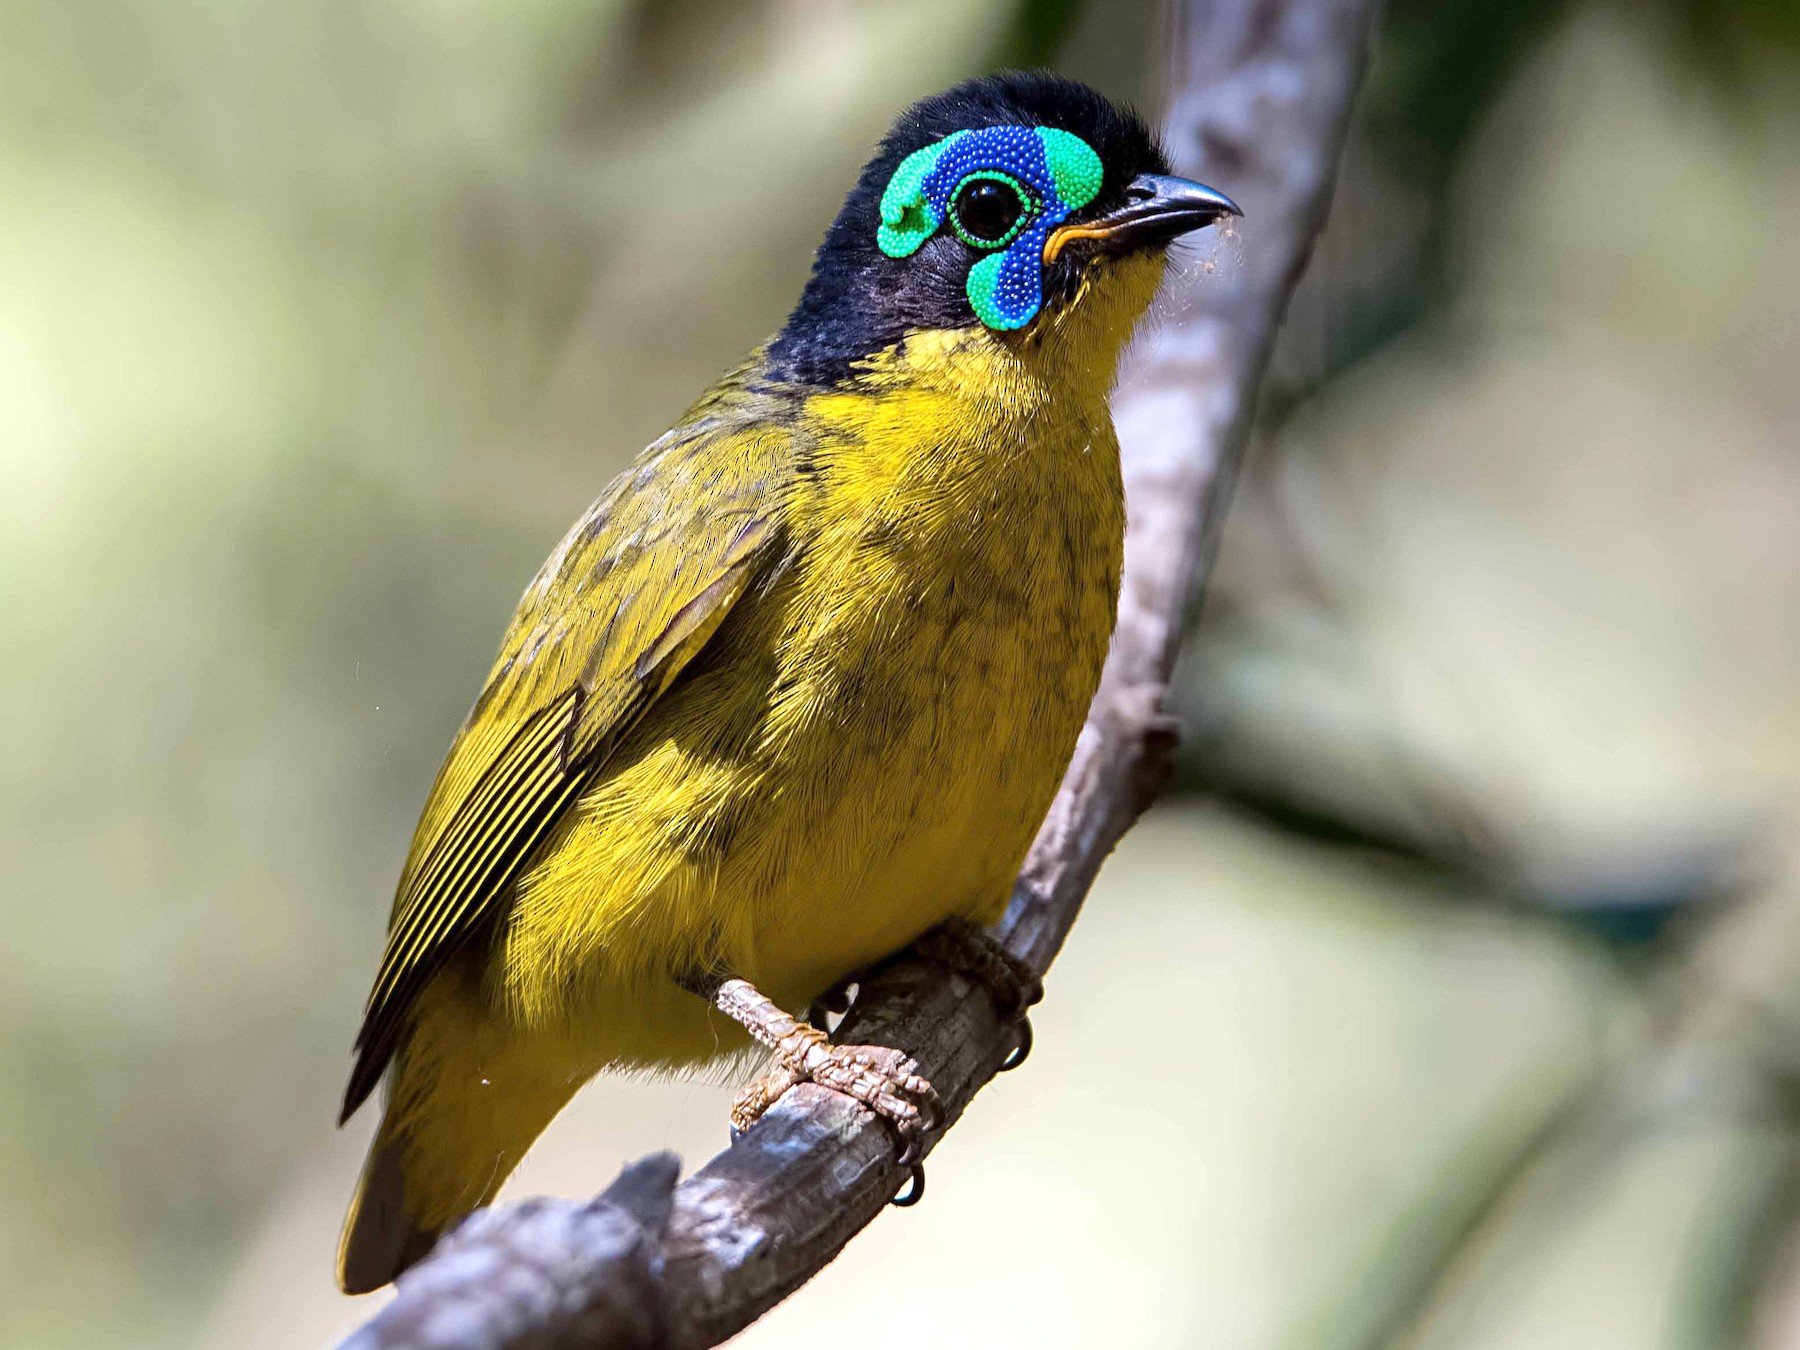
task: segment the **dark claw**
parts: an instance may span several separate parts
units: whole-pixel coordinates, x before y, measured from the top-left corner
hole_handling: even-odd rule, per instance
[[[923,1196],[925,1189],[925,1173],[922,1163],[914,1162],[908,1164],[903,1161],[903,1165],[910,1165],[910,1184],[906,1190],[895,1195],[890,1202],[893,1207],[906,1208],[917,1204]]]
[[[937,1131],[943,1125],[944,1115],[941,1098],[933,1091],[926,1099],[921,1109],[921,1122],[919,1131],[921,1135]]]
[[[904,1168],[916,1166],[920,1160],[920,1148],[917,1139],[904,1139],[900,1145],[896,1160],[898,1166]]]
[[[1012,1015],[1020,1021],[1024,1021],[1027,1010],[1041,1001],[1044,995],[1044,987],[1041,979],[1035,978],[1021,987],[1019,1002]],[[1027,1031],[1025,1040],[1029,1045],[1029,1032]]]
[[[1021,1066],[1029,1056],[1034,1044],[1034,1031],[1029,1017],[1021,1016],[1017,1021],[1018,1035],[1015,1047],[999,1067],[997,1072],[1002,1073],[1009,1072]]]
[[[828,1028],[828,1017],[845,1015],[853,1002],[851,991],[858,986],[855,978],[845,978],[814,999],[809,1008],[808,1020],[814,1025],[824,1029]]]
[[[986,989],[1002,1021],[1018,1020],[1044,996],[1041,978],[986,931],[965,920],[953,918],[922,935],[915,945],[920,953]]]
[[[893,1138],[897,1152],[897,1164],[904,1168],[916,1167],[920,1161],[924,1136],[940,1127],[943,1117],[942,1108],[934,1098],[924,1102],[920,1108],[920,1119],[916,1128],[910,1131],[903,1130],[898,1123],[884,1116],[878,1116]]]

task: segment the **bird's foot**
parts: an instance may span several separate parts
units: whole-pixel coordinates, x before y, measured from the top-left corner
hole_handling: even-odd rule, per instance
[[[1001,1016],[1009,1020],[1021,1019],[1043,996],[1042,980],[1029,966],[983,929],[964,919],[951,919],[925,932],[914,945],[921,955],[977,982],[989,992]]]
[[[988,991],[1001,1017],[1018,1025],[1016,1048],[1000,1066],[1002,1072],[1018,1067],[1030,1053],[1033,1037],[1027,1011],[1043,997],[1043,984],[1037,973],[984,930],[964,919],[951,919],[924,933],[914,945],[920,954],[976,982]]]
[[[731,1135],[734,1140],[744,1133],[791,1088],[804,1081],[804,1077],[784,1065],[778,1064],[747,1085],[734,1099],[729,1112]]]
[[[731,1110],[733,1130],[744,1132],[791,1087],[807,1080],[852,1097],[881,1119],[896,1135],[901,1166],[917,1165],[924,1137],[942,1122],[942,1104],[928,1080],[917,1073],[917,1064],[901,1050],[871,1045],[833,1045],[823,1031],[782,1011],[743,980],[729,980],[719,987],[714,1003],[775,1052],[776,1067],[740,1093]]]

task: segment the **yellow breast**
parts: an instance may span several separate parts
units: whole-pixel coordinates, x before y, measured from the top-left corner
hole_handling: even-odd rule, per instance
[[[1123,523],[1117,454],[1103,400],[1078,400],[1043,382],[1015,351],[982,335],[916,340],[888,394],[831,396],[814,409],[824,432],[814,503],[815,533],[778,646],[787,656],[769,723],[770,743],[815,786],[789,820],[805,839],[828,841],[829,880],[766,866],[745,880],[769,884],[753,962],[773,987],[803,995],[894,949],[945,916],[993,919],[1061,776],[1099,676],[1114,613]]]
[[[978,331],[910,336],[851,388],[812,396],[804,409],[816,455],[792,487],[787,511],[793,560],[770,589],[733,611],[693,669],[657,701],[524,878],[492,977],[515,1020],[593,1041],[596,1062],[682,1064],[737,1047],[672,980],[685,973],[731,971],[793,1006],[951,915],[993,920],[1065,768],[1101,670],[1115,610],[1124,520],[1117,451],[1105,402],[1115,356],[1071,370],[1067,353]]]

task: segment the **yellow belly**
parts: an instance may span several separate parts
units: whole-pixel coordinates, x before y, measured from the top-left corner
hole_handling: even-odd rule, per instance
[[[975,440],[945,448],[930,419],[918,420],[920,441],[935,434],[935,460],[901,444],[885,476],[858,461],[856,492],[827,480],[817,489],[830,506],[775,589],[734,611],[701,657],[616,751],[607,774],[558,828],[523,881],[489,973],[490,999],[515,1028],[575,1046],[586,1072],[608,1064],[684,1067],[742,1048],[741,1036],[675,983],[684,976],[738,974],[791,1008],[952,915],[990,922],[1004,906],[1014,875],[1061,778],[1099,677],[1114,614],[1123,523],[1116,452],[1102,402],[1085,415],[1038,423],[1012,453],[979,458],[984,429],[965,413],[957,422]]]

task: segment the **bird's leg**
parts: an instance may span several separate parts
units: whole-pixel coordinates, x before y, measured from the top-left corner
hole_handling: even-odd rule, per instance
[[[904,1052],[884,1046],[833,1045],[823,1031],[784,1012],[743,979],[721,981],[711,995],[714,1004],[775,1053],[776,1067],[741,1093],[730,1112],[734,1130],[745,1131],[789,1088],[807,1080],[851,1096],[888,1124],[899,1138],[902,1166],[916,1165],[923,1136],[942,1121],[942,1109],[935,1091]]]
[[[920,936],[914,947],[923,956],[975,981],[987,990],[1002,1018],[1014,1022],[1018,1028],[1017,1045],[1000,1067],[1002,1072],[1018,1067],[1030,1053],[1033,1037],[1027,1010],[1042,999],[1043,987],[1039,975],[986,931],[961,918],[948,920]]]

